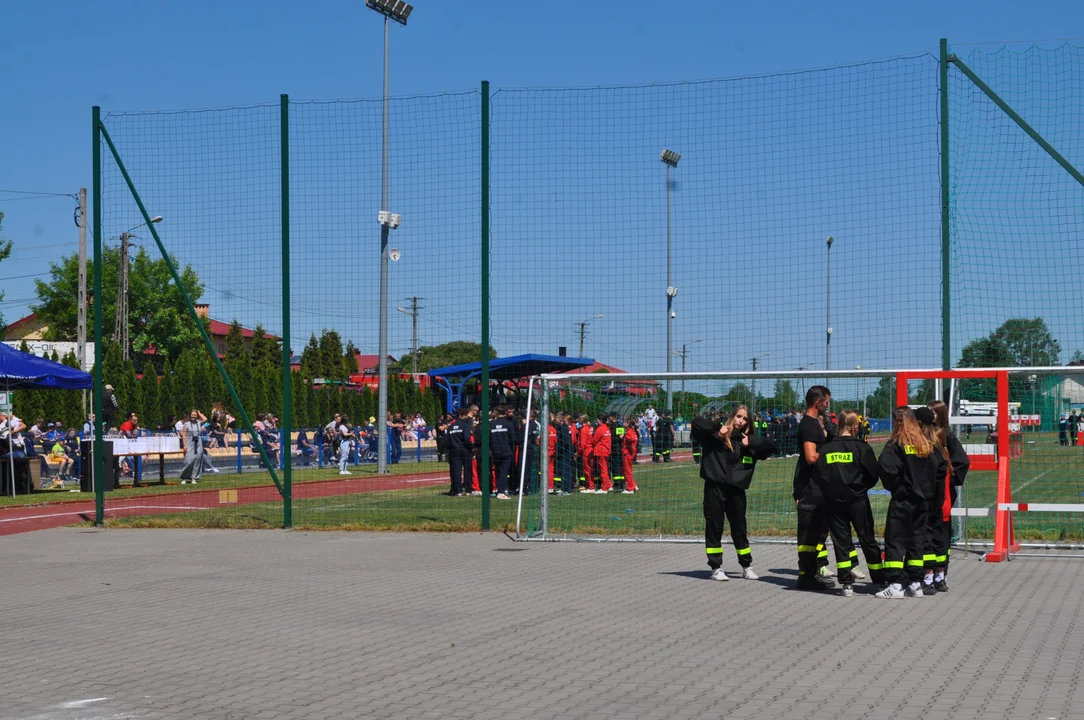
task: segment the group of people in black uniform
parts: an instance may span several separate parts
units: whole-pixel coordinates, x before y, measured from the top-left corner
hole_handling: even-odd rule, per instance
[[[793,481],[793,497],[797,506],[798,590],[823,591],[835,589],[828,568],[827,536],[831,534],[842,596],[854,596],[854,582],[866,577],[859,569],[851,531],[857,535],[878,599],[928,596],[948,591],[947,578],[951,532],[950,511],[969,468],[968,456],[949,427],[947,406],[939,400],[916,410],[904,405],[893,410],[891,435],[878,457],[860,435],[861,417],[853,410],[843,410],[833,423],[829,418],[830,390],[818,384],[806,392],[806,410],[797,427],[798,459]],[[756,425],[745,406],[737,406],[727,419],[701,416],[693,420],[692,435],[701,447],[700,475],[704,482],[705,549],[713,580],[729,580],[722,568],[722,538],[724,521],[728,522],[743,579],[756,579],[746,528],[746,493],[758,463],[779,451],[775,441],[756,435]],[[867,492],[879,482],[892,494],[886,518],[884,552],[874,536],[874,519]]]

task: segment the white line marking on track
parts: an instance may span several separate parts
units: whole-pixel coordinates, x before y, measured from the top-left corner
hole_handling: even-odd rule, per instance
[[[40,519],[73,515],[81,515],[95,512],[93,508],[86,510],[75,510],[57,513],[31,516],[26,516],[11,518],[0,518],[0,522],[14,522],[28,520]],[[129,510],[154,509],[175,510],[202,510],[207,508],[172,506],[144,505],[128,506],[118,508],[106,508],[105,513],[114,513]]]

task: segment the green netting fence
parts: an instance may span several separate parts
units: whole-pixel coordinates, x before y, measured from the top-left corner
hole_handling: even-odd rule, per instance
[[[1084,325],[1077,320],[1084,293],[1072,274],[1080,259],[1079,123],[1081,47],[1061,45],[959,48],[829,68],[709,81],[572,89],[496,89],[390,99],[388,209],[402,220],[390,234],[388,305],[390,431],[377,438],[382,101],[291,101],[207,111],[103,113],[100,174],[102,371],[117,397],[119,422],[135,411],[141,428],[168,436],[177,417],[195,407],[208,418],[211,463],[195,488],[179,488],[181,455],[139,457],[104,506],[115,516],[138,514],[140,523],[248,526],[447,528],[515,526],[515,503],[446,497],[448,465],[438,437],[448,400],[425,372],[478,360],[487,328],[492,355],[585,355],[593,369],[731,371],[1066,364],[1083,358]],[[1045,438],[1057,436],[1059,419],[1084,405],[1071,369],[1062,377],[1013,377],[1013,392]],[[487,399],[524,413],[527,381],[501,383]],[[348,416],[354,443],[344,459],[332,427],[336,413]],[[123,235],[127,235],[127,309],[117,309]],[[489,253],[482,255],[483,189],[489,192]],[[192,305],[182,298],[161,251],[171,257]],[[653,400],[691,397],[663,384]],[[785,531],[786,517],[776,514],[763,532]],[[386,447],[389,475],[375,472],[381,447]],[[659,162],[664,149],[679,155],[675,165]],[[616,393],[630,408],[646,398]],[[730,388],[695,390],[716,399]]]

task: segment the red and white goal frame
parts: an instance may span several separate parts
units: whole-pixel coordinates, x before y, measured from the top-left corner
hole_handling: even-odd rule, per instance
[[[997,471],[997,501],[995,514],[995,533],[993,549],[986,553],[985,560],[989,562],[1001,562],[1009,559],[1009,554],[1020,551],[1020,546],[1015,540],[1012,527],[1011,478],[1009,466],[1010,456],[1010,427],[1008,370],[969,369],[946,371],[901,371],[896,374],[897,406],[907,405],[909,400],[908,383],[912,380],[938,380],[995,379],[997,391],[996,441],[994,454],[969,454],[971,471]],[[986,508],[953,508],[953,516],[988,516],[991,512]],[[1055,506],[1063,511],[1070,508],[1063,506]]]

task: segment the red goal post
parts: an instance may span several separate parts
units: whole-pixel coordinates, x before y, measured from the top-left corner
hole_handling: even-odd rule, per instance
[[[997,508],[995,516],[995,535],[993,549],[984,556],[988,562],[1001,562],[1009,559],[1010,554],[1021,550],[1013,535],[1011,509],[1011,478],[1009,470],[1010,449],[1009,385],[1007,371],[990,369],[959,369],[947,371],[903,371],[896,374],[897,406],[907,405],[909,400],[908,383],[913,380],[995,379],[997,389],[997,416],[996,420],[997,438],[994,455],[984,454],[969,455],[972,471],[997,471]]]

